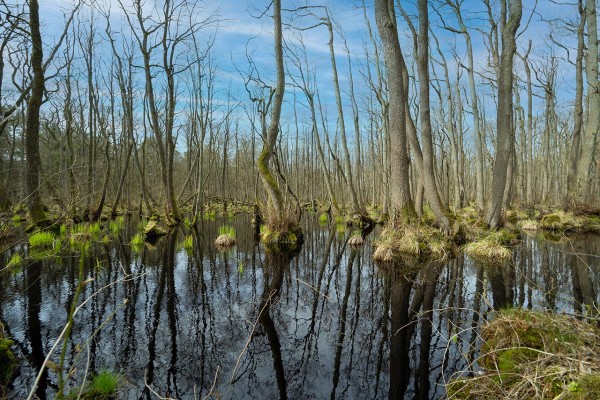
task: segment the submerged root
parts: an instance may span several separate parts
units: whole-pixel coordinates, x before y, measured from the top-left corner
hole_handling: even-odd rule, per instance
[[[535,312],[517,309],[502,311],[495,320],[483,327],[481,334],[483,343],[477,363],[484,369],[471,378],[453,378],[447,385],[448,399],[494,399],[507,398],[530,399],[600,399],[600,349],[597,340],[600,330],[596,325],[571,317],[549,313]]]

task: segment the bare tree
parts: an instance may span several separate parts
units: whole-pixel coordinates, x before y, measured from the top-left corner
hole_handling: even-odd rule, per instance
[[[406,121],[407,98],[405,93],[403,73],[402,69],[403,57],[398,38],[398,33],[393,0],[375,0],[375,11],[376,23],[381,37],[388,80],[389,104],[389,125],[391,148],[391,162],[392,166],[390,186],[391,202],[391,219],[393,224],[399,224],[413,219],[415,215],[414,204],[410,194],[409,171],[409,162],[407,150]]]
[[[516,33],[520,25],[522,14],[522,5],[521,0],[508,0],[508,17],[506,21],[506,9],[505,5],[501,16],[502,32],[502,49],[499,66],[498,85],[497,125],[497,135],[496,158],[493,171],[492,189],[490,203],[486,219],[489,226],[494,229],[500,225],[506,184],[507,172],[511,156],[514,141],[513,110],[513,98],[512,94],[513,84],[513,69],[514,55],[516,51]]]

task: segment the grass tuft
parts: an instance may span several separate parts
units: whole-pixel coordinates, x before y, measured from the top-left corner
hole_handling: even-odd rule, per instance
[[[16,253],[13,253],[6,267],[7,268],[9,269],[18,268],[22,265],[23,260],[20,254],[15,252]]]
[[[123,216],[118,216],[115,220],[111,220],[109,223],[109,229],[114,236],[118,236],[124,227],[125,223],[125,220]]]
[[[145,243],[143,234],[139,233],[132,237],[130,244],[132,251],[135,254],[140,254],[143,248]]]
[[[394,261],[404,256],[418,257],[428,255],[440,258],[445,257],[449,248],[449,244],[440,231],[432,227],[425,225],[408,225],[403,227],[394,229],[387,228],[383,230],[376,242],[376,249],[374,255],[375,261],[390,262]]]
[[[193,236],[191,235],[187,235],[183,240],[181,244],[181,248],[183,248],[186,252],[190,253],[193,249]]]
[[[353,231],[351,236],[348,241],[348,245],[356,247],[361,246],[363,245],[364,241],[361,231],[357,230],[356,230],[354,231]]]
[[[121,376],[119,374],[106,370],[102,370],[96,375],[95,375],[87,387],[84,391],[82,398],[88,400],[106,400],[115,398],[116,395],[122,380]]]
[[[31,247],[36,248],[45,248],[52,247],[54,240],[54,236],[51,232],[45,231],[38,231],[29,237],[29,243]]]
[[[219,235],[215,241],[215,245],[218,247],[222,247],[224,248],[233,246],[236,242],[236,234],[235,230],[232,226],[228,225],[224,225],[219,227],[218,231]]]
[[[503,229],[493,232],[482,238],[466,245],[464,248],[465,253],[472,257],[482,261],[491,263],[500,262],[510,259],[512,253],[508,246],[511,246],[515,244],[518,238],[516,234],[505,229]]]

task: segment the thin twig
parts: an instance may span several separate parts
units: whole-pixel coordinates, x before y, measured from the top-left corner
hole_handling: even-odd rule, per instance
[[[252,325],[252,328],[250,332],[247,340],[238,358],[236,363],[230,380],[230,384],[233,383],[234,378],[239,366],[242,357],[246,351],[251,341],[257,324],[263,312],[269,304],[271,299],[278,290],[273,289],[265,302],[265,303],[261,309],[255,321]]]
[[[210,399],[209,398],[213,392],[218,377],[219,367],[218,365],[215,374],[214,380],[209,392],[208,393],[203,399],[204,400]]]

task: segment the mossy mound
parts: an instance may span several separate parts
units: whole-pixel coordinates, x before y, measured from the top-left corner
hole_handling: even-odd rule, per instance
[[[358,235],[354,235],[349,238],[348,243],[349,246],[358,247],[362,246],[364,244],[364,240],[360,234]]]
[[[581,218],[576,216],[569,212],[559,211],[542,216],[540,223],[540,226],[544,229],[560,231],[565,232],[579,230],[583,226]]]
[[[151,240],[159,238],[166,235],[167,234],[166,230],[165,230],[159,226],[158,221],[154,219],[150,219],[145,227],[144,232],[145,241],[146,240]]]
[[[225,248],[231,247],[236,244],[236,242],[235,238],[230,235],[225,233],[226,234],[223,234],[219,235],[215,241],[215,245],[218,247]]]
[[[263,226],[260,233],[261,241],[266,244],[282,244],[294,246],[302,244],[303,240],[303,234],[300,228],[296,227],[292,229],[286,230],[272,230],[265,226]]]
[[[466,245],[464,248],[465,253],[474,258],[487,263],[500,263],[510,259],[512,253],[508,246],[515,245],[518,241],[518,235],[514,232],[502,228],[501,230],[493,232],[477,240]]]
[[[556,211],[542,216],[540,222],[540,227],[545,230],[560,233],[567,233],[600,232],[600,216],[593,214],[577,214],[572,212]]]
[[[4,327],[0,322],[0,394],[8,386],[14,376],[18,366],[17,359],[12,349],[14,342],[6,337],[4,333]]]
[[[526,219],[518,222],[518,225],[522,230],[527,231],[537,231],[540,227],[540,225],[538,221],[530,219]]]
[[[484,369],[473,378],[458,378],[450,380],[447,386],[448,399],[497,399],[506,398],[529,399],[597,399],[600,392],[600,345],[597,341],[600,330],[596,325],[568,316],[517,309],[503,310],[493,321],[483,327],[481,334],[483,343],[477,363]]]
[[[416,257],[431,256],[439,258],[443,258],[447,255],[450,245],[447,240],[440,231],[432,227],[425,225],[407,226],[394,229],[388,228],[382,231],[375,243],[376,249],[373,257],[375,261],[388,262],[398,261],[404,256]]]

